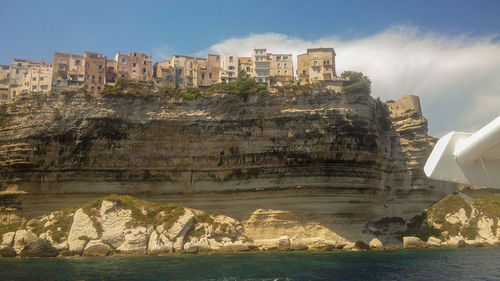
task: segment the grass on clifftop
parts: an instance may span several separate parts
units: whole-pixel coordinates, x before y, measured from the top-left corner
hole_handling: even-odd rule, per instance
[[[471,216],[472,209],[470,205],[459,195],[448,195],[442,199],[435,204],[428,210],[427,215],[430,220],[436,223],[441,224],[445,223],[446,219],[445,218],[447,214],[453,214],[457,212],[463,207],[467,216]]]
[[[165,228],[170,228],[180,216],[184,215],[184,207],[175,204],[160,202],[151,202],[142,200],[126,195],[119,195],[113,194],[111,195],[96,199],[87,203],[82,206],[83,211],[91,217],[97,230],[102,232],[102,228],[95,218],[99,216],[99,211],[102,201],[106,200],[117,203],[118,207],[125,209],[130,209],[131,211],[132,220],[129,222],[128,226],[132,227],[142,225],[159,225],[163,224]]]

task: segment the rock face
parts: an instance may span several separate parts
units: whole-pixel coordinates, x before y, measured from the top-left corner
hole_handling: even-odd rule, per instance
[[[100,240],[92,240],[87,243],[83,252],[83,256],[106,256],[110,254],[112,249],[111,247],[106,244],[105,244]]]
[[[369,243],[369,247],[372,249],[383,249],[384,247],[382,243],[379,239],[375,238],[373,238]]]
[[[53,247],[50,243],[50,242],[44,239],[36,239],[28,244],[24,247],[23,248],[19,254],[22,257],[56,257],[58,254],[58,250]]]
[[[408,236],[410,237],[403,237],[403,247],[406,249],[417,249],[426,248],[429,246],[425,243],[427,242],[422,241],[420,238],[416,237]]]
[[[75,212],[74,217],[73,223],[70,230],[68,238],[69,251],[81,253],[85,247],[85,246],[89,239],[97,239],[98,235],[97,231],[93,225],[93,223],[89,216],[83,212],[81,208]]]
[[[220,94],[188,101],[174,96],[149,97],[115,96],[102,97],[79,94],[56,94],[27,97],[5,107],[6,121],[0,129],[0,176],[1,218],[35,217],[56,209],[74,206],[109,193],[132,194],[151,201],[168,201],[192,208],[231,216],[239,221],[247,221],[256,209],[284,211],[299,217],[305,232],[328,230],[350,240],[371,239],[375,233],[364,233],[366,223],[388,217],[411,218],[449,192],[453,188],[426,179],[422,171],[423,160],[430,151],[432,140],[427,135],[427,123],[414,103],[398,102],[387,111],[384,105],[362,92],[346,94],[312,90],[305,93],[254,95]],[[115,225],[102,237],[114,247],[124,241],[123,225]],[[84,244],[73,234],[69,249],[83,250]],[[261,239],[277,239],[284,234],[293,237],[295,233],[261,234]],[[180,250],[180,240],[165,234],[176,250]],[[331,244],[328,239],[318,237],[315,244]],[[314,238],[310,234],[300,236],[304,238]]]

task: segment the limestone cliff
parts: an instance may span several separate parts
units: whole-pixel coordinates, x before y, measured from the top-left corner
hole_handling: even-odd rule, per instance
[[[349,94],[313,90],[303,93],[256,95],[218,94],[191,100],[173,96],[93,96],[82,93],[67,93],[26,97],[6,106],[0,129],[0,185],[3,223],[13,222],[21,216],[30,218],[64,207],[71,207],[103,195],[112,193],[129,194],[153,201],[166,201],[206,211],[229,215],[241,221],[251,220],[259,209],[289,213],[300,229],[315,225],[325,228],[339,236],[354,239],[373,237],[377,231],[368,224],[390,216],[408,220],[452,190],[454,186],[427,180],[422,171],[423,161],[430,151],[432,139],[427,136],[427,123],[417,106],[404,100],[389,105],[390,113],[384,104],[361,92]],[[276,236],[285,235],[281,220],[275,220]],[[246,223],[248,229],[259,224]]]

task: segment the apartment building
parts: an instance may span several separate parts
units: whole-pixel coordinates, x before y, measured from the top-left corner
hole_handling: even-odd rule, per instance
[[[271,58],[270,63],[270,71],[271,83],[282,82],[289,82],[291,79],[293,82],[294,78],[293,65],[292,54],[271,54],[270,57]]]
[[[53,68],[52,64],[47,64],[43,63],[41,64],[37,64],[29,65],[27,71],[25,75],[22,83],[19,87],[20,93],[29,93],[40,92],[45,93],[49,92],[52,88],[52,80]]]
[[[184,89],[191,87],[208,87],[218,82],[220,78],[220,55],[207,54],[207,58],[198,58],[194,56],[186,55],[175,55],[171,58],[155,64],[154,70],[156,81],[156,85],[160,87],[168,87]]]
[[[134,51],[127,54],[121,54],[118,52],[115,56],[115,69],[117,76],[127,80],[138,81],[148,81],[152,80],[153,76],[152,61],[152,56],[137,52]]]
[[[227,53],[222,56],[222,65],[220,73],[220,81],[223,82],[228,82],[236,80],[238,78],[239,66],[239,60],[236,54],[227,54]]]
[[[221,71],[221,59],[220,55],[211,54],[207,54],[207,58],[197,58],[196,61],[197,68],[195,74],[196,78],[196,82],[195,87],[208,87],[214,84],[219,82]]]
[[[310,49],[307,49],[307,53],[303,54],[297,56],[297,76],[299,80],[311,83],[317,81],[328,81],[332,80],[336,77],[335,62],[335,58],[336,54],[333,48],[314,48]]]
[[[252,57],[238,57],[238,71],[240,72],[244,71],[248,76],[253,77],[253,62]]]
[[[0,103],[2,103],[6,102],[9,98],[9,86],[10,66],[8,65],[0,65]]]
[[[256,81],[256,82],[261,83],[270,84],[270,53],[269,56],[266,52],[266,49],[254,49],[253,52],[252,57],[253,75],[252,75]]]
[[[53,89],[58,90],[73,89],[80,88],[84,87],[85,77],[85,67],[84,56],[77,55],[70,53],[55,52],[53,60],[53,70],[52,81]]]
[[[107,57],[99,53],[88,52],[84,52],[85,72],[84,87],[88,92],[97,93],[103,89],[106,82],[106,69]]]
[[[114,60],[107,59],[106,61],[105,80],[106,84],[114,84],[116,81],[117,76],[116,69],[116,64]]]

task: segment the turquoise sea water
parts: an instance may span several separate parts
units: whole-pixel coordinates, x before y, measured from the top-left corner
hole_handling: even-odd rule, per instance
[[[0,280],[7,280],[500,280],[500,248],[477,249],[448,249],[378,252],[293,252],[175,255],[156,257],[110,257],[94,258],[78,257],[56,258],[33,258],[29,259],[13,258],[0,258]]]

